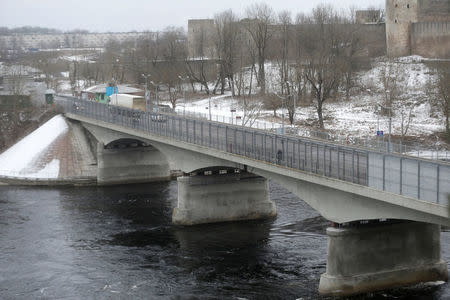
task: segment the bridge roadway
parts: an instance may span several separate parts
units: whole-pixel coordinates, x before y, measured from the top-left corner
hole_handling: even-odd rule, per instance
[[[252,166],[261,171],[257,174],[274,180],[276,173],[288,174],[291,179],[307,180],[336,191],[340,190],[350,194],[376,199],[390,206],[406,208],[405,215],[395,213],[363,214],[357,218],[358,212],[353,213],[344,208],[337,207],[339,200],[333,206],[340,213],[329,213],[320,208],[320,203],[315,203],[302,198],[329,219],[338,223],[371,218],[399,218],[426,222],[450,226],[448,199],[450,192],[450,164],[391,154],[380,153],[361,148],[338,145],[308,138],[276,134],[272,132],[199,119],[187,118],[173,114],[145,113],[141,111],[97,103],[92,101],[84,101],[71,97],[56,97],[63,104],[67,117],[122,132],[152,141],[174,145],[180,150],[185,149],[237,163],[241,166]],[[373,206],[376,210],[377,205],[365,203],[368,208]],[[334,192],[328,197],[337,197]],[[416,213],[423,216],[417,218]],[[274,174],[268,174],[268,169]],[[182,170],[188,172],[196,170]]]

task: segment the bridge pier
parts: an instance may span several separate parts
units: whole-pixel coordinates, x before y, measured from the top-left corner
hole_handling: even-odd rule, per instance
[[[447,263],[441,259],[440,234],[440,225],[406,221],[395,223],[387,223],[367,224],[359,227],[339,228],[329,227],[327,231],[328,239],[328,248],[326,273],[321,275],[319,287],[319,293],[326,295],[344,296],[372,291],[417,284],[421,282],[440,281],[446,281],[448,277]]]
[[[151,146],[141,147],[130,147],[106,149],[103,143],[98,143],[97,148],[97,162],[98,166],[97,181],[99,185],[123,184],[144,182],[161,181],[165,181],[170,180],[170,175],[169,166],[163,154],[155,148]]]
[[[245,173],[238,173],[203,176],[190,176],[178,177],[178,206],[174,209],[172,220],[174,224],[183,225],[190,225],[230,221],[268,218],[276,215],[276,207],[274,202],[270,200],[268,182],[265,178],[251,174]]]

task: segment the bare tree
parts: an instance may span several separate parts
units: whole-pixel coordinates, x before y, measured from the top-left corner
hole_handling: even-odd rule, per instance
[[[292,25],[291,16],[289,11],[283,11],[278,14],[278,23],[279,28],[278,37],[275,38],[278,46],[279,52],[278,59],[278,63],[280,78],[281,95],[287,94],[288,95],[290,94],[289,85],[287,82],[289,79],[289,48],[291,37],[290,33]]]
[[[240,45],[237,43],[240,39],[240,28],[238,22],[238,17],[234,14],[232,10],[228,10],[215,15],[215,25],[216,31],[215,40],[216,54],[217,52],[220,67],[219,74],[221,86],[221,94],[223,94],[225,89],[225,79],[227,79],[233,95],[235,95],[234,87],[235,83],[234,81],[235,59],[238,55]]]
[[[263,100],[264,108],[268,109],[273,111],[273,116],[276,117],[277,117],[277,111],[282,105],[282,101],[281,103],[280,98],[273,94],[268,94],[264,96]]]
[[[252,97],[246,96],[244,95],[243,97],[239,99],[239,105],[243,111],[242,124],[243,125],[247,125],[251,127],[256,121],[260,116],[262,111],[263,105],[260,100]]]
[[[263,3],[258,4],[253,4],[247,8],[247,15],[246,28],[252,40],[257,53],[258,71],[258,82],[260,86],[260,92],[263,96],[266,92],[265,79],[265,63],[267,54],[266,52],[272,33],[270,26],[274,21],[274,13],[271,7]]]
[[[212,57],[212,53],[208,53],[208,41],[211,37],[209,35],[207,30],[202,26],[199,31],[196,33],[194,38],[195,42],[195,51],[196,57],[190,57],[186,58],[185,64],[186,68],[186,72],[193,83],[194,82],[199,83],[203,87],[208,95],[210,94],[210,90],[208,85],[209,73],[209,59],[208,54]]]
[[[380,71],[378,80],[380,81],[382,87],[382,91],[384,103],[384,107],[392,107],[395,102],[400,99],[400,96],[404,94],[405,90],[405,84],[401,84],[405,82],[406,73],[404,69],[400,63],[396,63],[391,59],[384,63]]]
[[[449,121],[450,115],[450,68],[448,64],[443,64],[435,68],[436,74],[436,78],[431,78],[428,84],[428,94],[431,95],[430,100],[431,104],[439,110],[443,115],[445,119],[444,121],[445,123],[446,139],[450,142],[450,125]]]
[[[320,5],[313,10],[313,19],[316,26],[312,27],[306,32],[307,36],[308,44],[305,48],[305,60],[304,75],[312,89],[315,101],[319,124],[319,128],[324,128],[323,117],[323,104],[332,96],[332,92],[336,92],[341,84],[342,70],[339,60],[339,50],[342,46],[344,41],[340,40],[340,36],[336,34],[336,24],[340,21],[337,15],[333,10],[331,6],[326,6]]]

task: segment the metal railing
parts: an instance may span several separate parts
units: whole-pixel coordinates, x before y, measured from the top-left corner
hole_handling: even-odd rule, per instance
[[[383,153],[362,148],[343,145],[298,136],[277,134],[270,131],[223,123],[173,114],[146,112],[89,101],[85,101],[70,97],[59,97],[59,102],[64,107],[64,111],[137,130],[215,149],[289,168],[296,169],[371,187],[436,203],[445,204],[450,193],[450,164],[442,162],[421,160],[392,153]]]
[[[410,145],[402,143],[390,143],[382,137],[374,138],[371,136],[355,137],[348,134],[338,133],[334,133],[302,128],[286,125],[285,130],[288,134],[325,140],[344,145],[351,145],[371,149],[382,152],[392,152],[405,155],[428,159],[450,161],[450,151],[441,149],[433,149],[429,147],[423,147],[416,145]],[[211,114],[211,121],[213,121],[235,125],[245,126],[251,128],[269,130],[275,132],[281,132],[282,124],[267,121],[255,120],[249,120],[244,123],[242,119],[237,119],[230,116],[218,115]],[[209,120],[210,116],[208,113],[185,111],[180,109],[175,111],[181,115],[191,118]]]

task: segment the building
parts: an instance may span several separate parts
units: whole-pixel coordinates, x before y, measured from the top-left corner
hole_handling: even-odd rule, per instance
[[[109,103],[110,99],[107,92],[107,88],[113,86],[105,83],[106,84],[101,84],[89,87],[81,91],[81,98],[87,100],[91,100],[103,103]],[[114,87],[117,93],[124,94],[140,96],[144,96],[144,90],[136,88],[128,85],[120,84]]]
[[[387,55],[392,57],[412,55],[414,54],[432,58],[450,58],[450,0],[386,0],[386,31]]]
[[[46,49],[69,48],[103,48],[109,41],[136,43],[139,39],[152,38],[157,34],[150,32],[119,32],[115,33],[73,33],[51,34],[20,34],[0,35],[0,44],[1,48],[12,50],[25,49]]]

